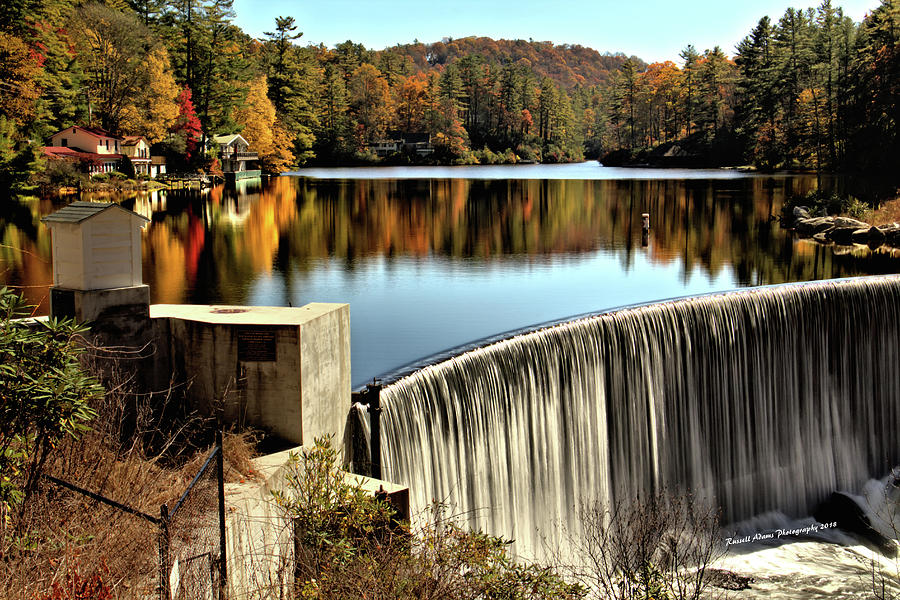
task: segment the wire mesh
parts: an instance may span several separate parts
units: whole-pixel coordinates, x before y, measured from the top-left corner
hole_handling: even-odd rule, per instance
[[[170,600],[218,600],[221,581],[221,550],[219,500],[219,472],[217,468],[216,453],[222,452],[220,446],[212,452],[201,470],[168,516],[166,527],[167,548],[163,552],[167,555],[168,591]]]

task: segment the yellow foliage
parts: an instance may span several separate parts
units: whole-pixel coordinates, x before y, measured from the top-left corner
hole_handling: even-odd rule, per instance
[[[251,81],[244,106],[235,110],[234,119],[242,127],[241,134],[247,141],[251,150],[259,153],[261,166],[265,171],[282,172],[295,161],[291,151],[292,141],[291,136],[276,118],[276,111],[267,94],[268,88],[267,77],[262,76]]]
[[[128,134],[145,136],[151,144],[158,142],[164,139],[178,118],[179,112],[176,100],[180,91],[172,74],[172,68],[168,54],[164,47],[158,47],[148,54],[145,65],[150,83],[144,94],[123,109],[122,118],[122,129]]]
[[[6,33],[0,32],[0,100],[0,114],[5,115],[19,126],[23,126],[29,123],[34,117],[34,101],[39,97],[40,92],[35,81],[40,73],[40,67],[37,60],[31,56],[27,44],[17,37]]]

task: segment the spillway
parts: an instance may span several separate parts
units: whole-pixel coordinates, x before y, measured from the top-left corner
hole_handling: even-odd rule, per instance
[[[772,510],[792,516],[806,515],[834,489],[855,489],[900,462],[900,277],[889,276],[774,286],[623,309],[549,327],[478,348],[420,370],[386,386],[381,393],[382,456],[385,479],[410,486],[412,510],[425,508],[433,499],[447,503],[473,527],[511,538],[521,555],[540,557],[543,549],[565,546],[565,537],[578,534],[578,507],[611,502],[660,489],[687,490],[715,499],[726,522],[742,520]]]

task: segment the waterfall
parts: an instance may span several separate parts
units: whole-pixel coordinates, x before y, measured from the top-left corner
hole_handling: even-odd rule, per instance
[[[542,548],[564,545],[562,530],[578,533],[577,508],[597,502],[610,502],[658,489],[689,490],[716,500],[727,523],[774,510],[793,516],[807,515],[834,489],[857,489],[871,477],[885,474],[900,458],[900,277],[875,277],[760,288],[625,309],[553,326],[479,348],[424,368],[385,387],[381,394],[382,459],[385,479],[410,486],[412,510],[423,509],[433,500],[446,502],[473,527],[513,539],[518,553],[539,558]]]

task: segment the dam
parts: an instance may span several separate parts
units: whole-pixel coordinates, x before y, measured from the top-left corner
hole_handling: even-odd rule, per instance
[[[810,515],[817,504],[835,489],[855,490],[871,478],[884,475],[900,460],[900,368],[900,276],[883,276],[765,287],[622,309],[539,329],[468,351],[388,383],[381,392],[381,454],[384,478],[410,487],[412,512],[443,501],[470,526],[514,540],[515,552],[539,559],[545,550],[560,550],[579,530],[578,509],[661,490],[682,490],[711,499],[721,508],[723,523],[735,522],[771,511],[794,517]]]

